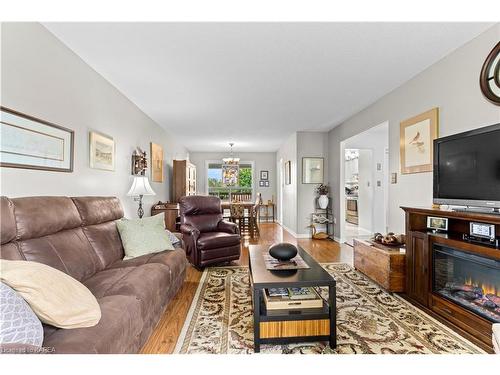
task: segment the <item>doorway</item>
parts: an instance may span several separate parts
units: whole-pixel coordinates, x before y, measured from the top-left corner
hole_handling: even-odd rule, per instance
[[[388,122],[385,122],[341,142],[340,181],[340,189],[341,193],[340,204],[340,240],[352,246],[354,239],[370,239],[374,232],[387,232],[388,198]]]

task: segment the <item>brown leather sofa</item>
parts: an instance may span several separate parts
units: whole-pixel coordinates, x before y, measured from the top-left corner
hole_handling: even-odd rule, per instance
[[[221,206],[221,202],[218,197],[206,196],[186,196],[181,198],[179,202],[180,210],[181,224],[180,228],[182,235],[184,247],[189,260],[196,268],[202,268],[208,265],[236,260],[240,257],[240,247],[241,240],[238,227],[237,225],[223,220],[223,214]]]
[[[70,275],[88,287],[98,300],[102,315],[100,322],[94,328],[60,329],[44,324],[44,347],[54,348],[54,353],[135,353],[139,351],[153,330],[163,312],[184,282],[187,262],[183,248],[151,254],[123,261],[124,252],[115,221],[123,217],[123,210],[118,199],[113,197],[32,197],[11,199],[2,196],[0,200],[1,212],[1,238],[0,255],[1,259],[36,261],[58,269]]]

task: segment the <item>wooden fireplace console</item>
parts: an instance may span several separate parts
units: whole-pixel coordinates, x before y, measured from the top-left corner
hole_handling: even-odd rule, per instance
[[[486,319],[440,296],[432,291],[433,244],[440,244],[466,252],[494,259],[500,260],[500,249],[470,242],[463,239],[463,233],[469,234],[469,223],[473,221],[495,225],[496,233],[500,233],[500,215],[453,211],[433,208],[422,208],[400,207],[405,211],[406,217],[406,292],[403,296],[428,312],[439,320],[457,331],[487,351],[492,352],[492,323]],[[427,216],[431,216],[448,218],[448,231],[444,233],[435,233],[427,229]]]

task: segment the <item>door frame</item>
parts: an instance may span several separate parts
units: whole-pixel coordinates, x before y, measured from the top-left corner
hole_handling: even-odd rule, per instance
[[[389,145],[389,128],[390,122],[387,120],[368,128],[341,141],[340,142],[340,153],[339,158],[340,162],[339,195],[339,206],[340,210],[339,217],[340,222],[339,225],[339,236],[335,239],[341,243],[345,243],[345,220],[346,216],[345,214],[346,208],[345,185],[345,151],[347,142],[351,139],[357,136],[375,128],[387,124],[387,137],[388,139],[387,144]],[[388,229],[389,209],[389,182],[390,174],[388,168],[389,168],[389,147],[388,147],[386,156],[384,154],[383,166],[388,169],[384,170],[384,199],[385,221],[385,228]],[[387,166],[384,166],[387,162]],[[373,180],[372,185],[373,187]]]

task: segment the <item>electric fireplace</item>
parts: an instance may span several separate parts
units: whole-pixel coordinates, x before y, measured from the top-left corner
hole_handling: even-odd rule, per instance
[[[483,317],[492,322],[500,322],[500,261],[475,254],[471,254],[454,248],[433,243],[433,292]]]

